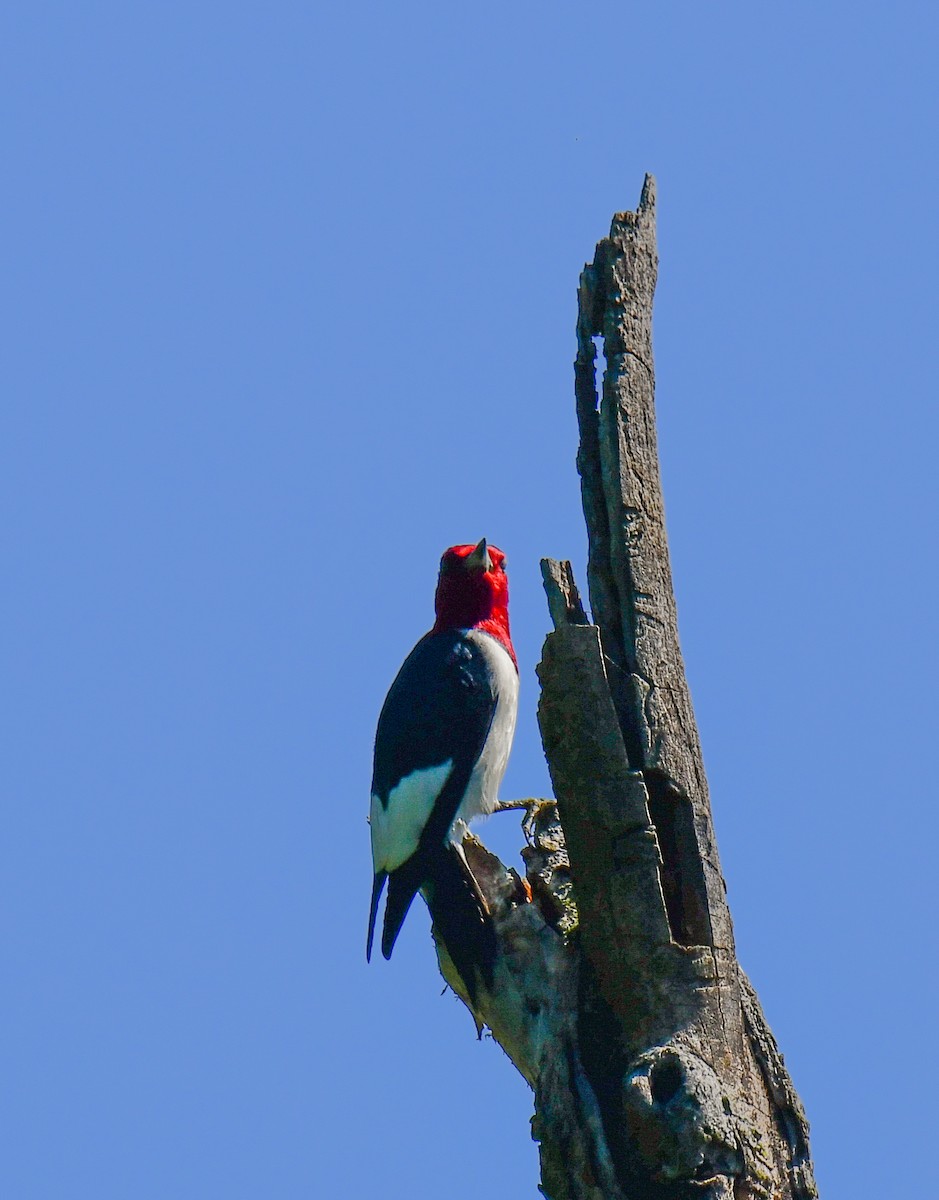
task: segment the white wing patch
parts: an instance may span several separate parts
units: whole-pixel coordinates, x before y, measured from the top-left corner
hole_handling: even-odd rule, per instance
[[[453,760],[448,760],[439,765],[414,771],[403,779],[390,791],[387,808],[383,806],[379,797],[372,793],[370,809],[370,825],[374,870],[391,872],[405,862],[417,848],[421,834],[433,810],[435,803],[453,768]]]

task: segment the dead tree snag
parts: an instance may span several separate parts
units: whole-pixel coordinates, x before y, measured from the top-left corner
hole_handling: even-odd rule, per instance
[[[533,801],[525,820],[527,885],[473,838],[464,844],[489,905],[500,943],[493,987],[481,990],[471,1010],[479,1026],[488,1025],[535,1091],[534,1135],[541,1144],[542,1192],[552,1200],[804,1200],[815,1195],[805,1116],[753,991],[737,963],[699,742],[679,646],[656,447],[651,319],[657,268],[654,181],[647,176],[637,211],[618,214],[580,279],[575,388],[580,437],[577,462],[589,535],[588,583],[593,624],[586,615],[568,563],[542,562],[553,632],[545,639],[538,720],[557,801]],[[443,974],[470,1006],[465,991],[438,942]],[[601,339],[606,363],[598,402],[595,340]]]

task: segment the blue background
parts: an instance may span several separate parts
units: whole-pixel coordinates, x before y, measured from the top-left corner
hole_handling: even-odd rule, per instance
[[[4,183],[2,494],[4,739],[1,1191],[12,1200],[317,1197],[536,1196],[527,1086],[440,983],[421,906],[409,917],[391,964],[363,961],[370,871],[366,816],[373,722],[400,659],[429,624],[437,559],[447,545],[486,536],[508,551],[524,707],[504,795],[549,791],[535,720],[535,665],[548,626],[538,556],[571,557],[584,581],[571,370],[577,274],[617,209],[635,207],[646,169],[658,176],[661,269],[655,320],[661,453],[683,646],[699,719],[741,961],[754,980],[811,1119],[822,1195],[878,1199],[932,1173],[935,1115],[936,547],[937,24],[933,3],[517,3],[434,4],[32,3],[7,6],[0,29]],[[520,845],[515,817],[498,818],[483,836],[507,857]]]

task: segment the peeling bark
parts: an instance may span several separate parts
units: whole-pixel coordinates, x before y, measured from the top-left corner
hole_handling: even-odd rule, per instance
[[[499,947],[492,990],[481,987],[473,1005],[439,938],[436,945],[443,975],[471,1010],[479,1030],[487,1025],[536,1093],[533,1134],[540,1144],[543,1194],[551,1200],[805,1199],[816,1196],[805,1116],[754,992],[736,962],[732,925],[713,831],[706,777],[679,646],[656,444],[651,319],[657,267],[654,181],[647,176],[638,210],[617,215],[580,280],[574,391],[581,439],[577,459],[589,536],[588,583],[594,624],[588,620],[569,563],[542,563],[552,623],[539,668],[539,721],[556,800],[530,801],[524,822],[526,881],[504,866],[474,837],[464,843],[467,860],[489,905]],[[596,339],[602,337],[606,366],[597,402]]]

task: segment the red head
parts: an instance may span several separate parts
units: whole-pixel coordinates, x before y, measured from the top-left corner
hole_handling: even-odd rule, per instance
[[[479,628],[495,637],[516,662],[509,631],[508,612],[508,585],[503,552],[483,539],[476,545],[456,545],[447,550],[442,557],[435,601],[436,619],[433,632],[449,629]]]

